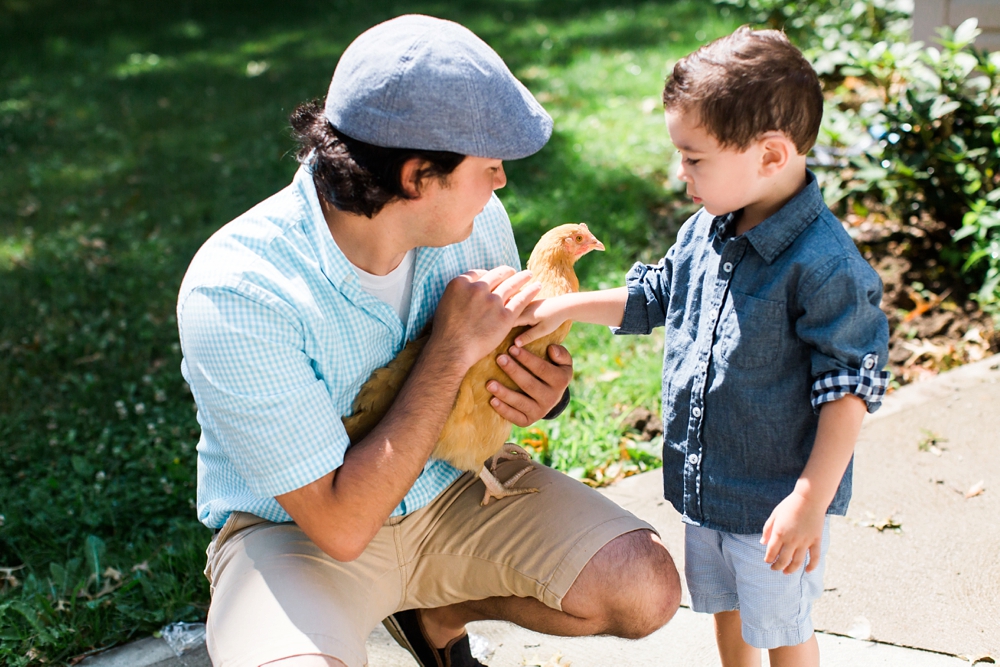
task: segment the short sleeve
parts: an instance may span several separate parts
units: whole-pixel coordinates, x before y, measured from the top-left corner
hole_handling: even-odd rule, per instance
[[[610,328],[614,334],[638,334],[643,335],[651,333],[653,329],[664,325],[669,304],[673,265],[674,245],[657,265],[635,263],[626,275],[627,298],[621,326]]]
[[[839,257],[806,278],[800,286],[799,301],[804,311],[795,323],[798,338],[811,346],[812,408],[818,411],[822,404],[850,395],[855,395],[865,400],[869,413],[877,410],[887,387],[889,374],[883,369],[888,359],[888,321],[879,306],[882,294],[882,284],[876,272],[860,258]]]
[[[304,349],[303,335],[296,321],[273,305],[229,289],[212,288],[192,291],[179,309],[179,325],[184,356],[183,369],[199,409],[199,420],[203,429],[217,443],[255,496],[269,498],[299,488],[341,466],[349,441],[324,382],[316,374]]]

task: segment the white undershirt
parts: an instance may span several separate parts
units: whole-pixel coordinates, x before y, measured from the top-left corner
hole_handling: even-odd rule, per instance
[[[398,266],[389,273],[383,276],[374,275],[354,266],[363,290],[386,303],[395,310],[401,322],[406,325],[409,312],[414,272],[416,249],[410,249]]]

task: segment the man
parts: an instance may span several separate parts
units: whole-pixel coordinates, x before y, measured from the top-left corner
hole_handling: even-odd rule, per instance
[[[219,230],[198,252],[182,284],[177,311],[185,373],[200,411],[198,517],[217,532],[207,552],[212,601],[208,619],[208,649],[216,665],[365,665],[365,638],[381,619],[422,666],[476,666],[464,627],[471,620],[504,619],[547,634],[644,636],[668,621],[679,604],[679,580],[673,562],[651,528],[587,487],[538,465],[522,481],[541,491],[480,507],[481,481],[429,457],[467,369],[501,342],[538,289],[527,272],[514,272],[518,259],[508,218],[493,191],[506,183],[502,162],[539,151],[551,134],[551,119],[488,46],[460,25],[427,17],[406,16],[378,25],[355,40],[338,63],[325,104],[302,104],[292,116],[303,164],[291,185]],[[553,345],[546,360],[518,350],[500,361],[522,392],[490,387],[498,413],[521,426],[535,422],[560,402],[573,372],[568,351]],[[351,447],[341,422],[362,383],[434,319],[430,339],[387,415],[366,438]],[[500,462],[497,476],[507,480],[529,462]]]

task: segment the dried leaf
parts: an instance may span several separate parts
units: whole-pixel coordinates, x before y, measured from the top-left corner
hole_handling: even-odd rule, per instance
[[[888,530],[895,532],[900,532],[902,527],[901,523],[891,514],[887,517],[877,521],[874,514],[870,512],[865,512],[870,519],[867,521],[860,521],[857,525],[865,527],[872,527],[881,532]]]
[[[971,487],[965,492],[965,498],[971,498],[979,495],[985,492],[985,480],[981,480],[975,484]]]

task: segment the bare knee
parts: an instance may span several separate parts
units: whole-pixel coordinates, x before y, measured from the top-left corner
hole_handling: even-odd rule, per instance
[[[678,610],[681,593],[679,575],[670,554],[656,535],[647,529],[624,534],[608,543],[592,558],[563,600],[563,611],[593,619],[596,634],[610,634],[627,638],[639,638],[649,635],[667,623]]]

